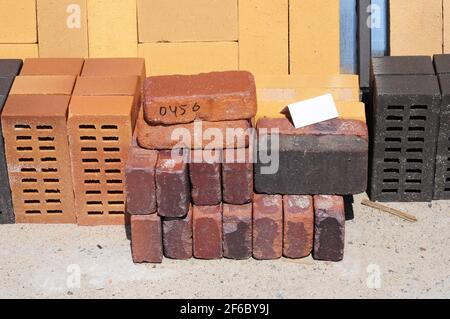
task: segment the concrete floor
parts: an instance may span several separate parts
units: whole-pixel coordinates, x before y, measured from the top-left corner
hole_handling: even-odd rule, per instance
[[[203,261],[199,260],[181,261],[166,260],[160,265],[134,265],[131,260],[129,242],[123,227],[95,227],[20,225],[0,226],[0,298],[70,298],[74,297],[85,298],[336,298],[450,298],[450,202],[439,202],[416,204],[391,204],[392,207],[403,209],[419,218],[419,222],[413,224],[359,205],[363,195],[355,197],[354,209],[355,219],[347,223],[346,253],[345,260],[340,263],[316,262],[311,259],[266,261]]]

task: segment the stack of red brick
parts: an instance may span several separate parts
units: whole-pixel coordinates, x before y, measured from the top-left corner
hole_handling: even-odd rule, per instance
[[[144,88],[144,107],[138,118],[135,143],[130,151],[126,169],[127,212],[131,214],[131,231],[133,260],[138,263],[144,262],[159,263],[165,257],[175,259],[188,259],[194,257],[200,259],[247,259],[252,257],[262,260],[276,259],[284,256],[290,258],[303,258],[314,252],[313,257],[320,260],[340,261],[343,257],[345,217],[343,196],[275,195],[254,194],[252,136],[249,132],[256,112],[255,84],[252,76],[246,72],[226,72],[187,76],[168,76],[147,78]],[[231,134],[226,128],[240,129]],[[234,136],[230,139],[226,139],[227,134]]]

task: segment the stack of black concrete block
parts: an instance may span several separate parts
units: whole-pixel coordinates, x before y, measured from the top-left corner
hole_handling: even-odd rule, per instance
[[[0,224],[15,223],[14,214],[11,199],[11,195],[4,150],[4,145],[3,138],[0,133]],[[1,114],[10,90],[15,77],[19,72],[22,66],[22,60],[0,60],[0,114]],[[1,122],[0,124],[0,131],[1,133]]]
[[[373,58],[372,63],[371,77],[373,102],[370,115],[371,123],[371,132],[370,177],[369,194],[372,200],[384,202],[427,202],[433,200],[435,169],[436,144],[441,104],[441,97],[438,79],[435,73],[431,58],[423,56],[413,57],[387,57]]]

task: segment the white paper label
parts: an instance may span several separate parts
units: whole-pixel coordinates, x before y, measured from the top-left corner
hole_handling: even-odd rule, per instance
[[[289,111],[294,124],[295,128],[299,128],[325,121],[336,118],[339,116],[332,94],[326,94],[318,97],[306,100],[288,105]]]

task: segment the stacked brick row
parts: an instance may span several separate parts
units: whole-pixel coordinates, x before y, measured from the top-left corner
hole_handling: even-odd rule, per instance
[[[438,78],[435,74],[432,61],[429,57],[421,56],[412,57],[390,57],[374,58],[372,62],[372,83],[373,105],[370,116],[371,120],[371,148],[370,181],[369,192],[372,200],[399,202],[431,201],[434,196],[436,145],[439,127],[439,116],[441,112],[441,96]],[[440,173],[446,163],[439,160],[440,166]],[[442,130],[445,131],[445,119],[442,123]],[[441,154],[445,156],[446,151],[441,149]],[[438,181],[442,181],[442,175],[438,177]],[[446,186],[440,182],[440,187]]]
[[[20,74],[15,80],[2,113],[2,130],[5,141],[5,150],[15,215],[17,223],[77,223],[81,225],[101,225],[122,224],[126,222],[124,184],[124,167],[131,141],[140,102],[142,81],[145,77],[145,62],[141,59],[93,59],[87,60],[75,58],[61,59],[27,59]]]
[[[3,137],[0,135],[0,224],[13,223],[15,222],[14,214],[12,205],[10,188],[5,155]],[[0,60],[0,113],[2,112],[11,87],[15,77],[19,72],[22,65],[22,60]],[[0,122],[0,133],[2,127]]]

